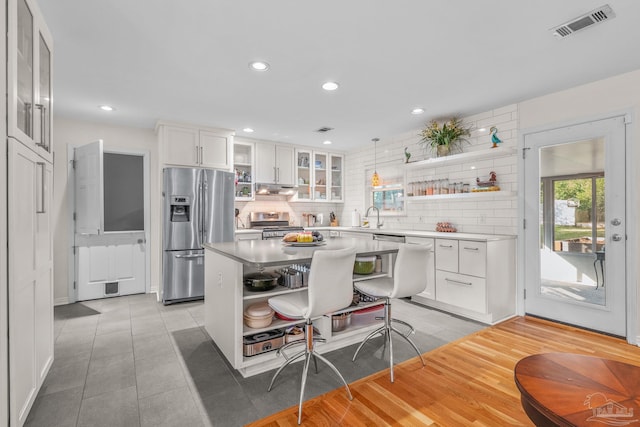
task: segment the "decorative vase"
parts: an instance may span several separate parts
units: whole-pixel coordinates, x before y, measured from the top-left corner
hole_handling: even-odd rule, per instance
[[[438,145],[437,148],[437,156],[439,157],[448,156],[450,153],[450,146],[448,145]]]

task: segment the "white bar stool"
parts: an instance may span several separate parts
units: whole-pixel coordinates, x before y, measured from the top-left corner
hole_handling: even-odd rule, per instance
[[[393,342],[391,338],[391,332],[396,332],[410,344],[416,352],[425,366],[422,356],[416,345],[408,336],[415,332],[414,328],[405,322],[391,317],[391,299],[407,297],[420,293],[427,287],[427,272],[426,267],[430,249],[430,245],[415,245],[405,244],[400,247],[394,268],[393,278],[386,277],[360,281],[353,284],[357,290],[367,295],[378,298],[384,298],[385,302],[384,309],[384,325],[369,334],[362,342],[357,349],[352,360],[355,361],[360,351],[366,342],[375,335],[380,334],[384,337],[384,346],[389,343],[390,374],[391,382],[394,382]],[[392,323],[399,323],[409,327],[409,332],[403,333],[394,327]]]
[[[296,360],[304,356],[304,364],[301,383],[298,418],[298,424],[301,424],[302,406],[310,360],[313,358],[317,370],[316,358],[321,360],[330,367],[345,385],[349,399],[352,400],[351,392],[344,378],[333,364],[315,350],[314,341],[325,341],[320,338],[314,338],[312,320],[349,306],[353,299],[353,269],[356,251],[354,247],[337,250],[323,250],[319,249],[314,252],[309,274],[308,290],[304,291],[291,293],[270,298],[268,302],[274,311],[290,318],[305,320],[305,349],[286,360],[274,375],[269,386],[268,391],[272,389],[274,382],[282,370]],[[279,350],[278,354],[285,354],[281,352],[287,345]]]

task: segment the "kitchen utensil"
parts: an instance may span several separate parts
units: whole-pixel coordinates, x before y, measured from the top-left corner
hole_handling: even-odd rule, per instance
[[[375,269],[375,265],[376,257],[371,255],[370,257],[356,257],[354,265],[354,274],[369,274],[373,273]]]
[[[258,292],[271,290],[277,286],[280,274],[276,272],[258,272],[254,273],[250,273],[245,275],[243,279],[244,284],[247,289],[251,291]]]
[[[338,332],[343,330],[347,328],[351,323],[351,312],[347,313],[343,313],[338,315],[332,315],[332,332]]]
[[[243,314],[244,323],[251,328],[263,328],[269,326],[273,320],[274,310],[269,306],[267,302],[263,302],[259,303],[253,304],[246,308]]]
[[[278,349],[285,343],[284,330],[282,329],[276,329],[266,332],[244,337],[243,340],[243,356],[252,356],[274,350]]]

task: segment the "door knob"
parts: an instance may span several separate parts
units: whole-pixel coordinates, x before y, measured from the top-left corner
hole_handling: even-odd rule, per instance
[[[619,218],[615,218],[611,220],[611,224],[614,226],[617,226],[621,225],[621,220]]]
[[[623,236],[619,234],[613,234],[612,236],[612,240],[618,242],[616,241],[621,241],[623,238]]]

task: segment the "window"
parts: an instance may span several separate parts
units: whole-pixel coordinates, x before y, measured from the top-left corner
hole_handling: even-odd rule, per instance
[[[574,176],[550,177],[542,179],[543,214],[548,220],[543,222],[545,226],[543,242],[544,246],[551,246],[555,252],[588,253],[594,253],[604,250],[605,234],[605,211],[604,207],[605,185],[604,173],[584,174]]]
[[[133,231],[139,231],[144,230],[144,201],[143,156],[104,152],[103,158],[104,176],[104,232]]]
[[[366,187],[369,189],[368,202],[367,206],[374,206],[379,209],[380,215],[393,216],[399,216],[406,215],[405,208],[404,176],[394,168],[389,167],[385,168],[377,168],[381,179],[381,185],[374,187],[371,186],[371,177],[373,173],[373,169],[366,170]]]

